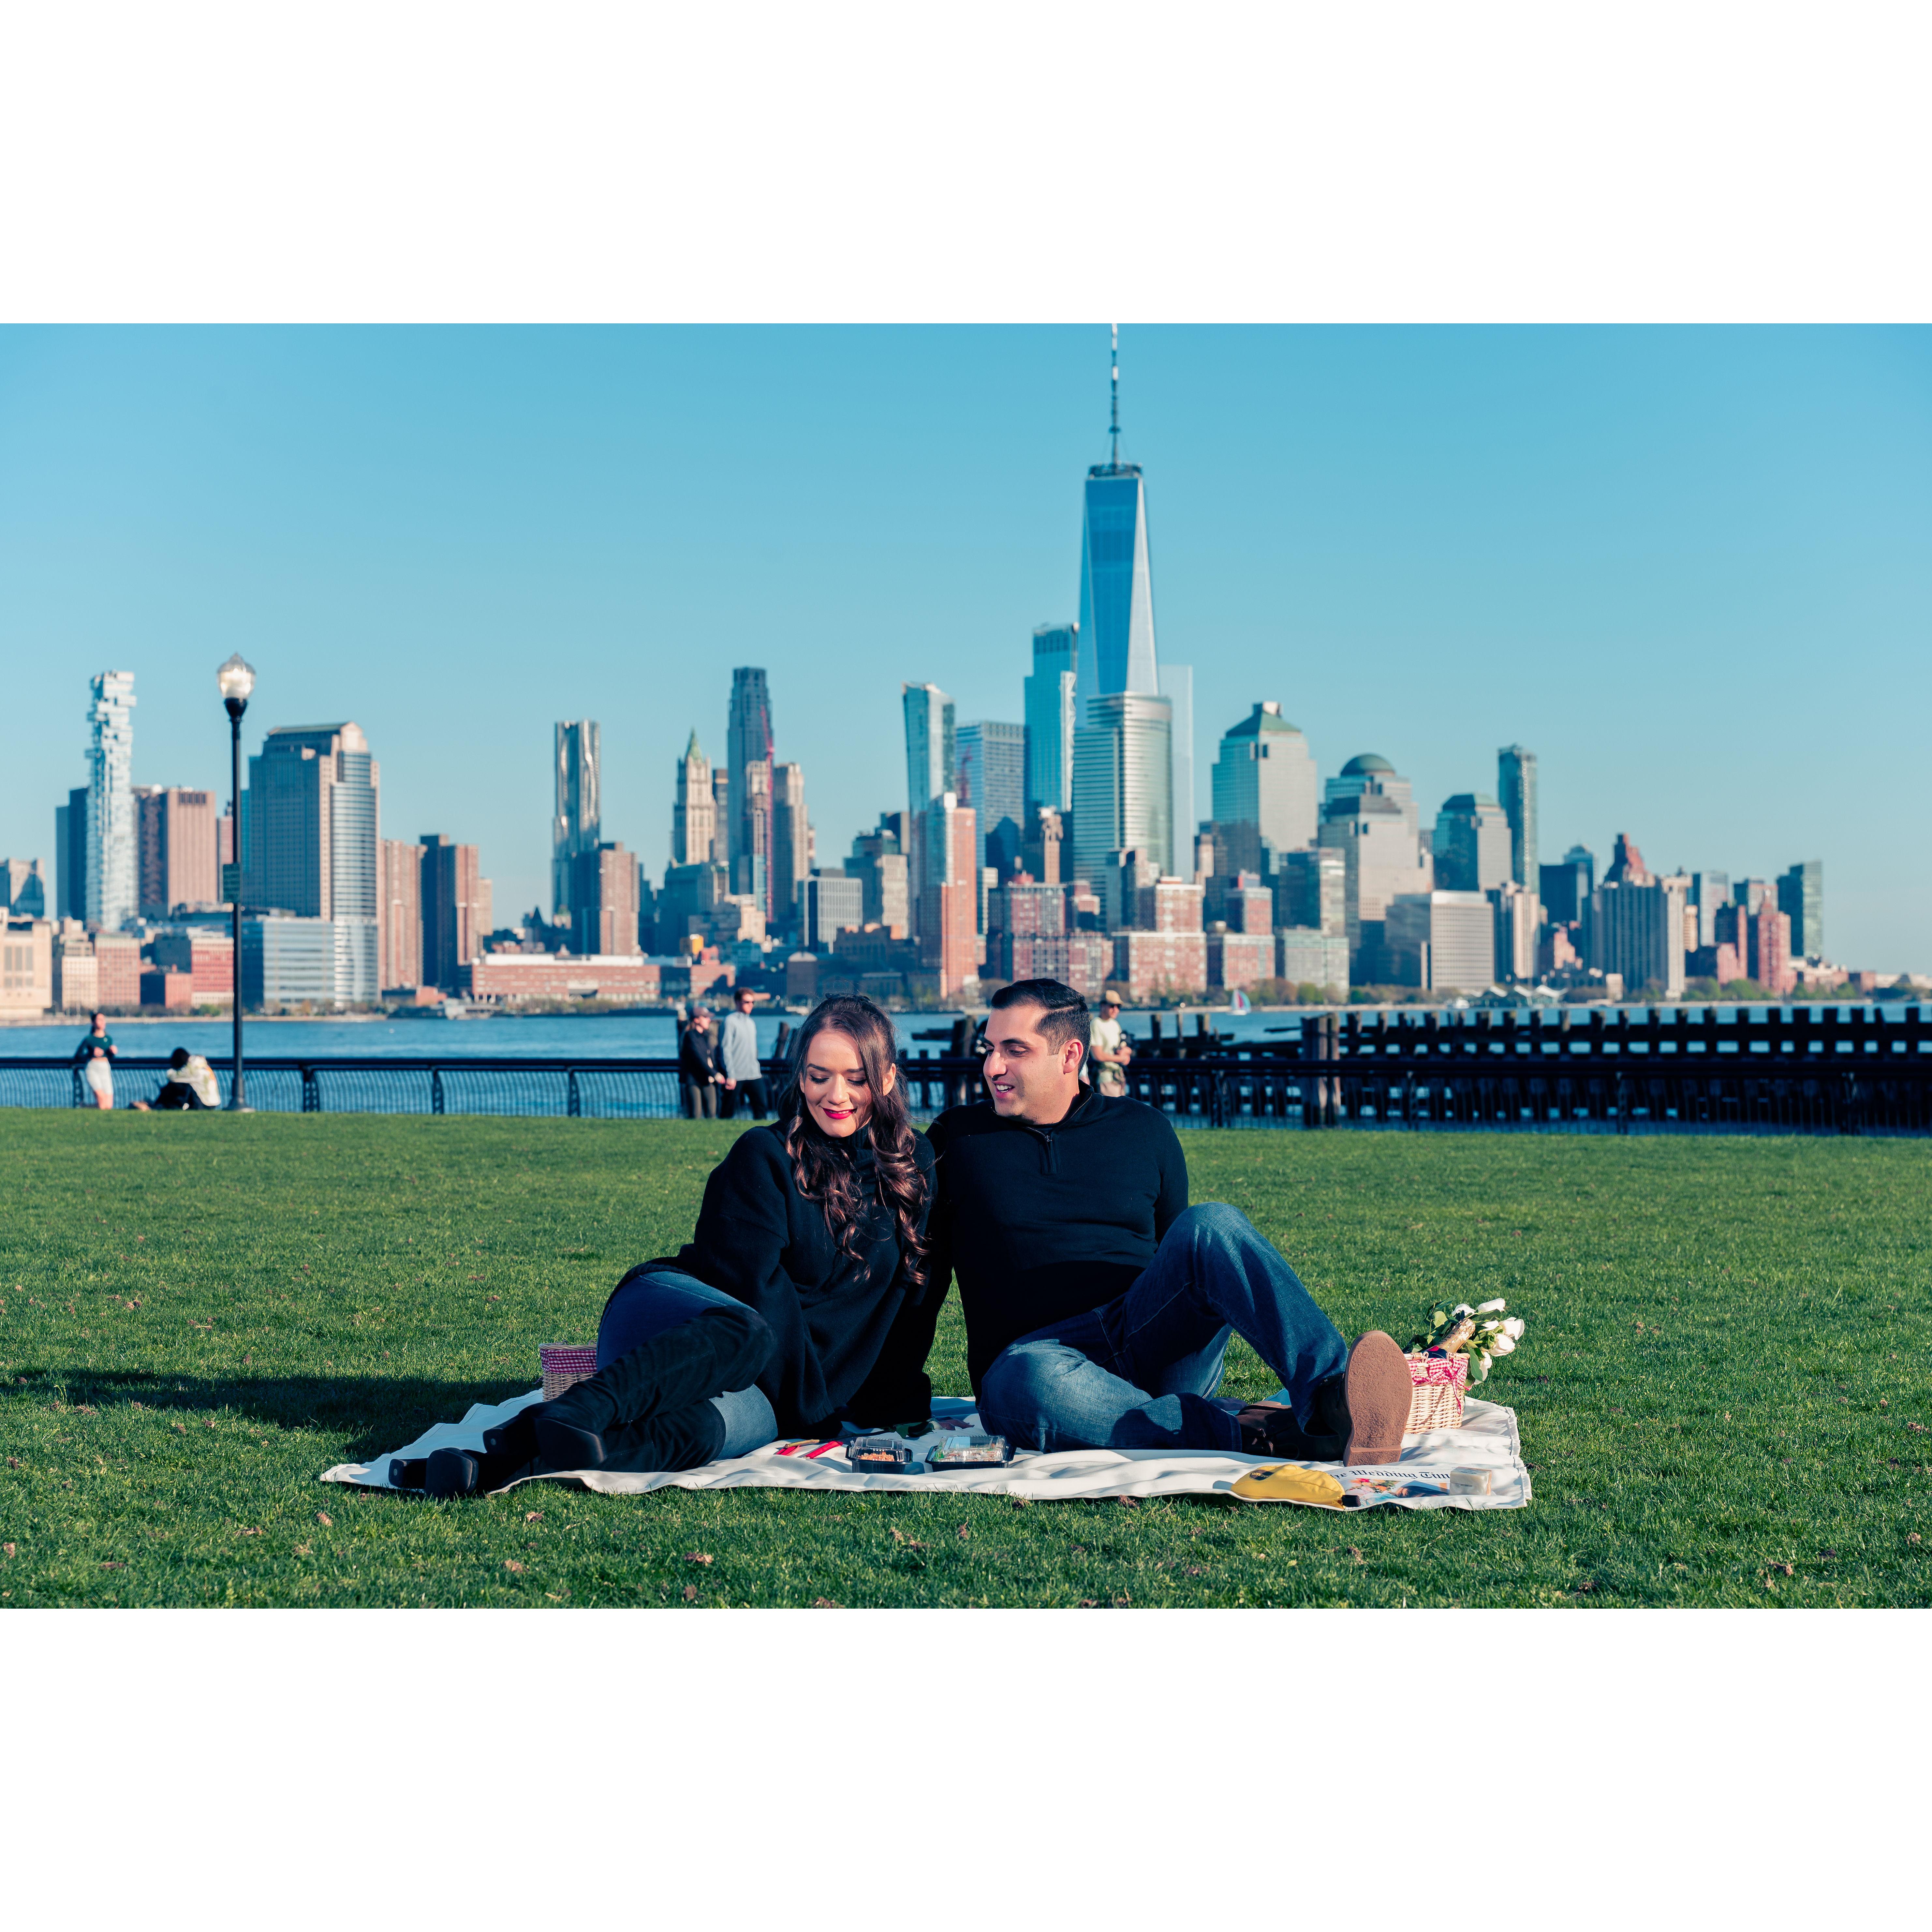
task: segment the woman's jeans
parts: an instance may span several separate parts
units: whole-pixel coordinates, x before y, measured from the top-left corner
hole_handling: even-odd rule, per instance
[[[600,1370],[663,1332],[711,1308],[743,1306],[732,1298],[682,1274],[670,1270],[630,1274],[612,1294],[602,1313],[597,1342],[597,1363]],[[776,1414],[763,1391],[754,1386],[711,1398],[724,1421],[724,1439],[717,1454],[720,1460],[741,1456],[779,1437]]]
[[[1210,1202],[1186,1209],[1171,1226],[1146,1270],[1124,1294],[1099,1308],[1036,1331],[1010,1345],[988,1367],[979,1394],[985,1427],[1029,1450],[1086,1448],[1241,1450],[1235,1416],[1214,1402],[1230,1332],[1241,1334],[1279,1378],[1297,1418],[1310,1416],[1317,1385],[1346,1370],[1348,1346],[1286,1261],[1236,1208]]]

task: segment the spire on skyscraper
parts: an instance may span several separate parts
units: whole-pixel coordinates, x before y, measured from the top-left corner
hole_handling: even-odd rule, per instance
[[[1118,334],[1117,322],[1110,325],[1110,349],[1112,400],[1111,416],[1111,466],[1116,470],[1119,468],[1119,440],[1120,437],[1119,406]]]

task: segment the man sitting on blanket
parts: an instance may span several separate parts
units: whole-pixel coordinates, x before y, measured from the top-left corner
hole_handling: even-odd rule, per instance
[[[1174,1126],[1154,1108],[1082,1086],[1079,1073],[1092,1023],[1082,996],[1059,981],[1034,979],[997,992],[985,1030],[986,1100],[946,1111],[928,1132],[938,1157],[928,1278],[937,1291],[956,1277],[968,1328],[969,1370],[985,1426],[1024,1448],[1198,1449],[1359,1464],[1396,1460],[1410,1406],[1411,1378],[1406,1357],[1389,1335],[1371,1330],[1349,1348],[1287,1262],[1237,1209],[1220,1202],[1189,1207],[1186,1162]],[[1290,1401],[1257,1403],[1234,1413],[1214,1401],[1230,1332],[1240,1333],[1278,1378]]]

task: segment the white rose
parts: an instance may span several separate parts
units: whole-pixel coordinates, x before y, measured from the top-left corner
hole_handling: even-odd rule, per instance
[[[1488,1345],[1489,1352],[1496,1355],[1504,1355],[1514,1352],[1516,1344],[1514,1340],[1505,1335],[1496,1337]]]
[[[1525,1331],[1526,1323],[1522,1318],[1510,1318],[1502,1324],[1504,1332],[1513,1340],[1520,1340]]]
[[[1504,1310],[1507,1305],[1504,1299],[1498,1298],[1479,1305],[1473,1312],[1478,1313],[1490,1313]]]
[[[1452,1313],[1458,1316],[1467,1316],[1477,1312],[1467,1304],[1456,1304]]]

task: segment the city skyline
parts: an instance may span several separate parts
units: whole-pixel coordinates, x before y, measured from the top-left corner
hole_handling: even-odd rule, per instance
[[[1851,964],[1922,971],[1932,959],[1924,860],[1898,840],[1912,818],[1903,722],[1924,681],[1925,538],[1905,521],[1927,508],[1925,333],[1915,331],[1129,331],[1121,344],[1132,460],[1144,463],[1159,503],[1162,646],[1194,666],[1196,764],[1257,702],[1274,700],[1304,732],[1322,779],[1366,752],[1408,774],[1425,823],[1449,796],[1495,790],[1496,746],[1516,739],[1538,750],[1543,863],[1579,841],[1601,856],[1623,831],[1669,866],[1777,878],[1802,856],[1831,867],[1830,953]],[[5,400],[28,405],[0,446],[10,584],[0,614],[21,668],[15,706],[71,717],[78,683],[110,665],[135,671],[142,700],[132,782],[226,790],[211,670],[232,637],[262,670],[247,740],[303,717],[355,716],[386,746],[385,831],[440,824],[482,845],[501,916],[548,900],[548,743],[556,718],[587,715],[605,728],[604,834],[650,859],[668,841],[667,772],[696,726],[704,743],[718,730],[719,664],[765,665],[782,752],[808,772],[820,854],[834,860],[897,798],[876,769],[900,754],[899,685],[930,680],[952,694],[959,722],[1021,720],[1033,632],[1076,609],[1081,512],[1072,479],[1108,453],[1096,404],[1106,339],[1094,331],[825,331],[810,342],[860,426],[814,450],[834,478],[784,544],[793,630],[733,618],[617,658],[622,625],[607,616],[574,641],[585,600],[557,578],[553,601],[578,616],[538,617],[548,580],[524,582],[517,638],[494,621],[480,679],[452,678],[436,649],[389,635],[382,659],[286,620],[283,646],[264,640],[247,608],[286,602],[271,568],[284,538],[252,548],[236,505],[221,530],[245,587],[204,625],[171,557],[154,560],[168,595],[133,604],[110,627],[115,562],[169,518],[124,502],[154,439],[94,424],[90,460],[54,462],[53,488],[27,502],[63,383],[103,354],[140,395],[147,332],[16,332],[0,340]],[[1018,369],[1021,399],[1046,415],[1057,454],[995,398],[992,429],[968,443],[968,482],[998,476],[1007,502],[965,524],[958,481],[910,528],[926,567],[961,590],[874,638],[874,583],[843,586],[797,548],[831,535],[890,580],[880,546],[906,521],[858,472],[896,444],[914,363],[963,352],[973,382]],[[1344,412],[1310,376],[1379,370],[1397,391],[1363,423],[1382,465],[1354,461],[1336,479],[1356,520],[1300,500],[1341,551],[1310,562],[1306,538],[1258,524],[1205,459],[1201,421],[1259,340],[1304,390],[1302,428],[1268,457],[1304,493]],[[1219,631],[1202,616],[1204,574],[1228,604],[1286,586],[1298,628],[1352,576],[1364,612],[1385,626],[1406,580],[1437,613],[1414,635],[1350,650],[1340,629],[1258,649],[1252,623]],[[52,809],[85,776],[75,731],[32,733],[0,773],[0,849],[55,871]],[[1565,370],[1603,383],[1568,395],[1569,442],[1540,446],[1565,502],[1538,504],[1518,542],[1453,555],[1456,540],[1528,502],[1492,472],[1524,443],[1520,391],[1552,408]],[[579,361],[629,369],[643,352],[721,374],[746,332],[671,331],[558,335],[540,374],[568,392]],[[164,362],[200,344],[205,380],[252,378],[271,401],[304,418],[331,385],[242,332],[172,332]],[[1408,440],[1437,484],[1474,376],[1504,427],[1468,457],[1470,502],[1438,502],[1398,457],[1397,401],[1417,405],[1424,364],[1442,389]],[[422,555],[350,544],[349,601],[368,610],[370,570],[402,568],[403,607],[471,606],[483,570],[447,574],[448,532],[426,530]],[[1612,639],[1600,607],[1564,651],[1525,638],[1525,606],[1547,605],[1564,572],[1575,590],[1612,588],[1623,625],[1674,584],[1684,607],[1653,632]],[[1703,448],[1688,451],[1727,516],[1704,506],[1706,544],[1654,550],[1688,502],[1683,434],[1662,434],[1663,402],[1689,388]],[[26,544],[83,472],[107,483],[94,515],[58,520],[68,596],[53,601]],[[706,528],[704,561],[743,560],[777,513],[730,498],[708,467],[700,492],[737,531]],[[321,362],[410,363],[385,332],[292,332]],[[514,364],[517,332],[457,333],[458,362]],[[1486,607],[1480,595],[1506,551],[1534,594]],[[425,428],[424,405],[394,396],[377,442]],[[892,350],[871,383],[850,368],[850,338]],[[856,598],[867,635],[833,651],[834,618]],[[1000,541],[962,577],[948,562],[976,530]],[[1584,476],[1591,452],[1615,456],[1615,491]],[[1834,508],[1804,465],[1819,461],[1850,500]],[[514,709],[516,724],[478,722],[486,692]],[[187,494],[205,504],[222,494],[191,464]],[[616,543],[608,521],[578,536],[590,551]],[[74,578],[75,552],[94,549],[103,567]],[[1637,422],[1604,421],[1612,392]],[[478,743],[492,782],[474,783]]]

